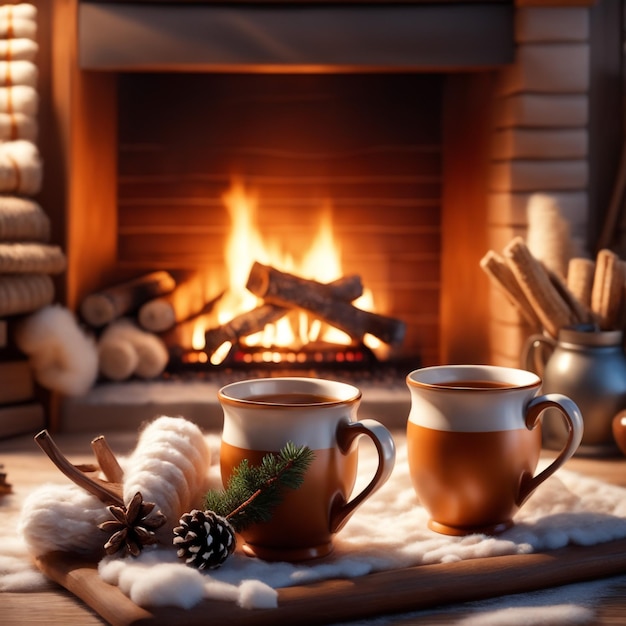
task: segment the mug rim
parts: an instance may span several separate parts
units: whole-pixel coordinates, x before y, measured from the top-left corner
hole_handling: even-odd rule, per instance
[[[225,385],[218,390],[218,401],[236,405],[287,407],[291,408],[324,407],[353,403],[361,399],[362,393],[360,389],[351,384],[340,381],[315,377],[265,377],[238,381]],[[333,399],[311,402],[282,402],[260,401],[250,397],[252,388],[260,386],[270,387],[274,383],[281,384],[287,382],[296,384],[296,389],[290,389],[291,392],[333,396]],[[247,389],[247,393],[237,396],[232,392]],[[289,391],[274,391],[274,393],[289,393]],[[262,392],[256,391],[260,396]],[[340,388],[344,393],[339,393]],[[265,393],[271,393],[268,389]]]
[[[537,388],[541,386],[542,380],[537,374],[528,370],[503,366],[484,364],[456,364],[454,365],[438,365],[421,368],[414,370],[407,375],[406,380],[408,386],[444,391],[457,390],[482,393]],[[482,387],[463,385],[463,381],[478,379],[483,380],[488,380],[507,384],[503,386],[493,387]],[[449,383],[459,381],[460,385],[450,385]],[[441,386],[443,382],[448,383],[446,386]],[[511,381],[512,376],[517,382]]]

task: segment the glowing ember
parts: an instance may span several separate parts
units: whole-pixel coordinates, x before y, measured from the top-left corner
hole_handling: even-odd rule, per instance
[[[320,208],[319,226],[310,246],[298,260],[282,249],[281,242],[268,240],[261,235],[257,223],[258,197],[244,186],[241,181],[234,181],[231,188],[221,197],[229,213],[231,225],[225,248],[225,264],[228,275],[228,289],[216,304],[212,317],[213,324],[224,325],[237,316],[252,310],[263,304],[262,300],[245,288],[254,262],[270,265],[278,270],[322,283],[329,283],[343,276],[339,247],[334,236],[332,222],[332,207],[329,202]],[[348,334],[304,312],[294,309],[273,323],[266,324],[262,331],[242,337],[241,344],[250,347],[268,349],[256,351],[250,358],[262,362],[297,361],[297,351],[304,346],[313,342],[349,346],[353,341]],[[232,347],[232,342],[224,341],[210,356],[211,363],[216,365],[224,361]],[[203,319],[194,330],[193,348],[200,349],[204,347],[204,333],[209,325]],[[353,304],[364,310],[373,310],[373,300],[371,292],[367,291]],[[381,343],[377,338],[367,335],[364,341],[371,349],[378,349]]]

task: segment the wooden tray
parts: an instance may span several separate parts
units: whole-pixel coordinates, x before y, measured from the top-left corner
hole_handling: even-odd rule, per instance
[[[42,572],[81,599],[105,620],[115,626],[136,624],[167,625],[184,622],[187,626],[204,625],[208,622],[232,626],[261,625],[276,626],[298,624],[303,626],[366,618],[445,605],[558,586],[626,573],[626,539],[586,547],[570,547],[543,553],[482,558],[446,564],[426,565],[377,573],[350,579],[335,579],[308,585],[283,588],[278,591],[278,608],[250,610],[240,608],[230,602],[204,601],[189,610],[168,607],[145,610],[135,604],[116,587],[103,582],[98,574],[96,564],[66,553],[52,553],[38,559],[37,563]]]

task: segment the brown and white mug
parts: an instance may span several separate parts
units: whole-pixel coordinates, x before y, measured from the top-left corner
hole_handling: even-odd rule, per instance
[[[361,398],[360,389],[346,383],[315,378],[295,377],[275,377],[235,382],[222,388],[217,395],[225,414],[220,453],[222,480],[225,485],[234,470],[244,458],[257,465],[266,454],[279,452],[289,441],[298,446],[307,446],[314,452],[314,459],[305,474],[303,484],[296,490],[284,489],[282,502],[273,510],[270,521],[254,524],[242,532],[244,553],[267,560],[300,561],[324,556],[332,552],[332,539],[362,503],[387,481],[395,464],[395,446],[391,434],[380,422],[370,419],[357,420],[357,411]],[[377,449],[378,465],[374,476],[360,493],[352,496],[358,470],[358,439],[363,435],[371,439]]]
[[[476,532],[495,534],[511,526],[516,512],[537,487],[563,465],[574,453],[580,444],[583,432],[583,418],[577,406],[570,398],[560,394],[540,395],[542,381],[537,375],[526,370],[486,365],[452,365],[428,367],[411,372],[406,378],[411,397],[411,406],[407,426],[407,448],[410,476],[419,499],[430,515],[429,527],[438,532],[451,535],[463,535]],[[555,408],[561,413],[568,438],[558,455],[547,468],[535,475],[542,444],[540,416],[546,408]]]

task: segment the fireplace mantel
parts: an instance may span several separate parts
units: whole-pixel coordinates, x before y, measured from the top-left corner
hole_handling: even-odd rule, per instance
[[[247,4],[177,3],[179,4],[86,2],[80,2],[78,30],[79,64],[85,70],[129,71],[377,71],[450,71],[496,67],[512,62],[514,54],[514,7],[512,2],[390,3],[257,3]]]

